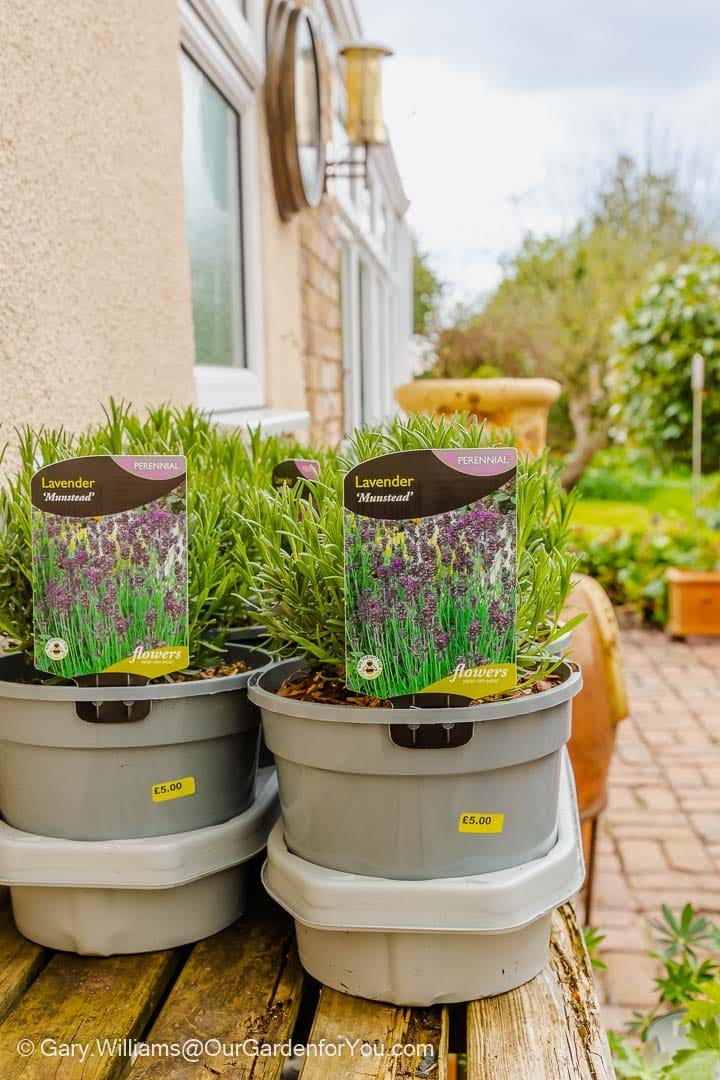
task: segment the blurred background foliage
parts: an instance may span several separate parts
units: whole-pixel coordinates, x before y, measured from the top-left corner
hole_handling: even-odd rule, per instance
[[[422,374],[440,377],[540,376],[559,379],[564,391],[550,418],[550,446],[565,457],[565,486],[578,483],[594,454],[616,440],[636,439],[639,445],[657,444],[657,433],[671,418],[670,432],[660,448],[669,450],[668,463],[687,459],[687,392],[689,388],[689,355],[701,348],[711,363],[716,388],[720,351],[720,315],[717,298],[720,256],[706,246],[712,230],[672,171],[641,167],[630,157],[622,154],[613,162],[589,197],[585,214],[569,231],[543,236],[527,233],[519,249],[503,260],[501,280],[493,290],[473,303],[446,311],[443,288],[424,254],[416,251],[416,328],[433,344]],[[637,395],[653,398],[657,389],[659,397],[652,409],[638,408]]]

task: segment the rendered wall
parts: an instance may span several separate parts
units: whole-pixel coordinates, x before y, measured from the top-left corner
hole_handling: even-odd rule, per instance
[[[111,394],[141,403],[194,400],[193,360],[194,352],[181,168],[181,99],[177,0],[124,0],[120,3],[89,3],[85,0],[2,0],[0,7],[0,373],[0,418],[4,426],[22,422],[64,424],[72,428],[99,415],[101,403]]]

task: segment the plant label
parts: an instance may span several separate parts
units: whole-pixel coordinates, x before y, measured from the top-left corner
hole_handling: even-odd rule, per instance
[[[31,481],[35,667],[66,679],[109,672],[152,679],[189,666],[186,483],[186,459],[182,456],[86,456],[55,462],[36,472]]]
[[[346,474],[344,481],[344,532],[346,607],[346,679],[351,689],[382,698],[441,693],[470,702],[513,688],[516,684],[516,605],[517,583],[516,502],[517,451],[512,447],[453,450],[416,450],[393,453],[363,462]]]
[[[278,463],[273,470],[272,477],[272,483],[275,488],[280,488],[286,485],[300,485],[304,496],[312,494],[312,482],[318,479],[320,472],[320,466],[318,461],[313,459],[287,459]]]

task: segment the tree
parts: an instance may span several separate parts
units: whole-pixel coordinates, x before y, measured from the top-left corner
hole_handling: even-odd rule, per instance
[[[576,483],[594,452],[606,444],[610,425],[607,373],[613,348],[612,325],[646,284],[657,263],[665,259],[680,261],[701,232],[687,197],[683,194],[673,174],[640,169],[629,157],[621,156],[593,198],[583,220],[571,231],[555,237],[527,236],[518,251],[503,262],[503,279],[468,329],[486,347],[481,362],[501,368],[506,374],[523,373],[557,378],[564,386],[575,439],[566,462],[564,481],[568,487]]]
[[[657,452],[666,452],[674,463],[688,464],[691,458],[692,416],[691,363],[695,352],[705,357],[705,390],[703,406],[703,465],[716,471],[720,464],[720,251],[710,248],[696,251],[687,262],[658,274],[642,297],[631,308],[615,328],[617,351],[614,357],[613,380],[616,390],[616,404],[623,424],[636,442]]]
[[[527,375],[529,368],[528,358],[525,353],[526,343],[522,328],[518,326],[515,335],[507,336],[505,326],[496,327],[495,323],[476,307],[457,306],[450,320],[439,332],[435,349],[436,361],[431,374],[442,378],[487,377],[504,375],[517,376]]]
[[[414,302],[413,311],[414,333],[423,336],[428,336],[433,330],[433,317],[437,314],[439,305],[445,286],[430,267],[428,256],[419,249],[417,241],[413,239],[413,296]]]

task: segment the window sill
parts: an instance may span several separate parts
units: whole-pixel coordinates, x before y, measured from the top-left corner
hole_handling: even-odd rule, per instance
[[[286,410],[267,408],[225,411],[211,411],[211,416],[219,426],[228,427],[248,427],[255,428],[259,426],[264,434],[278,434],[291,433],[309,428],[311,419],[309,411],[303,410]]]

